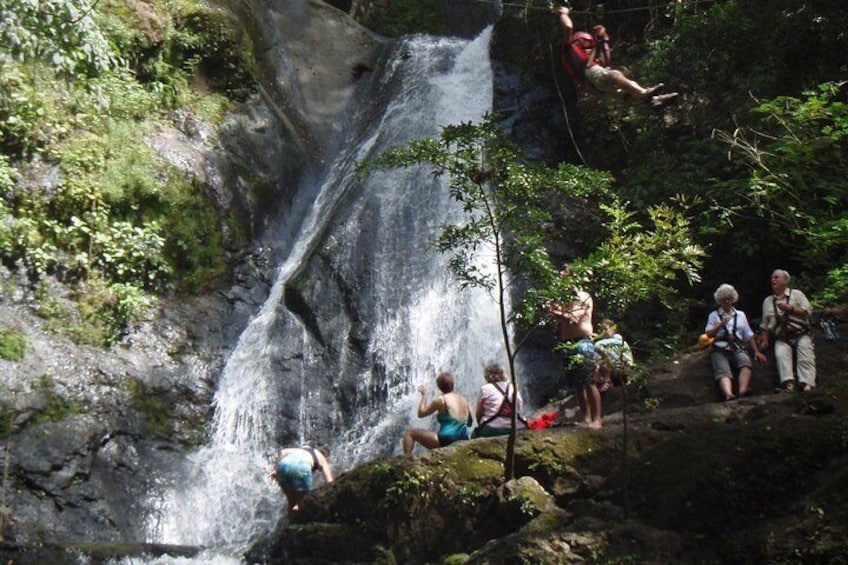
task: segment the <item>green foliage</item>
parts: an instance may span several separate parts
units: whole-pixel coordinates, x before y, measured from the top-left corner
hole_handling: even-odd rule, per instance
[[[15,168],[10,165],[8,157],[0,153],[0,195],[8,193],[14,185],[17,175]],[[1,200],[0,202],[0,206],[4,206]],[[0,213],[2,213],[3,208],[0,208]]]
[[[0,358],[13,362],[22,361],[29,346],[29,342],[25,334],[19,331],[13,330],[4,330],[0,332]]]
[[[151,92],[160,96],[165,107],[172,108],[199,100],[192,92],[194,88],[224,94],[228,99],[242,101],[256,90],[254,75],[255,67],[249,43],[230,13],[211,4],[191,0],[150,2],[141,10],[115,0],[106,0],[102,9],[101,26],[124,56],[128,67],[137,79]]]
[[[650,374],[644,365],[638,365],[634,367],[629,376],[626,384],[629,397],[629,401],[643,402],[650,398],[649,391]]]
[[[464,123],[444,127],[440,139],[413,140],[404,148],[388,151],[375,161],[362,167],[403,167],[427,164],[435,177],[445,177],[451,197],[464,212],[460,220],[443,226],[436,240],[436,248],[449,256],[449,267],[461,287],[480,287],[492,292],[499,312],[510,373],[515,379],[514,360],[517,348],[510,341],[508,324],[516,321],[530,328],[547,319],[546,304],[568,302],[579,287],[587,290],[622,315],[636,302],[658,299],[669,303],[680,277],[696,282],[703,250],[693,241],[685,212],[668,205],[651,207],[647,213],[652,226],[646,229],[610,190],[611,176],[601,172],[566,164],[553,167],[527,160],[503,134],[491,116],[479,124]],[[560,277],[545,246],[551,234],[545,229],[552,221],[551,203],[562,200],[583,203],[587,208],[598,202],[606,202],[598,207],[607,216],[601,241],[591,242],[574,263],[574,277]],[[509,284],[520,284],[525,293],[513,311],[508,313],[506,297]],[[507,445],[506,477],[512,479],[515,430],[513,426]],[[490,257],[491,265],[480,264],[484,257]]]
[[[31,424],[36,425],[51,422],[58,422],[82,413],[81,407],[75,403],[66,401],[54,393],[48,393],[47,403],[44,410],[35,413],[30,421]]]
[[[173,28],[162,56],[173,67],[181,66],[185,72],[193,76],[202,75],[213,90],[224,93],[230,99],[242,101],[255,90],[255,83],[253,79],[254,63],[247,38],[241,35],[240,30],[229,13],[208,4],[195,2],[176,3]]]
[[[30,424],[37,425],[50,422],[57,422],[82,413],[82,408],[76,403],[67,401],[55,393],[54,388],[54,383],[51,377],[44,375],[32,383],[33,389],[39,389],[43,390],[46,396],[46,401],[44,409],[37,411],[29,421]]]
[[[621,315],[635,303],[658,299],[667,305],[672,301],[681,281],[698,282],[703,250],[694,240],[684,200],[650,207],[646,212],[647,224],[612,193],[610,175],[566,163],[553,167],[525,160],[516,147],[506,140],[491,119],[479,125],[463,124],[445,127],[440,140],[413,140],[407,148],[390,151],[372,165],[381,166],[405,166],[427,162],[436,176],[447,176],[450,194],[466,212],[460,223],[444,226],[435,243],[438,250],[450,254],[449,265],[461,287],[478,287],[504,292],[503,268],[508,269],[513,283],[519,282],[525,290],[524,300],[516,306],[511,318],[531,327],[543,318],[543,305],[552,300],[562,301],[579,286],[587,290],[608,309]],[[545,248],[553,235],[569,240],[576,239],[576,233],[587,231],[585,226],[571,227],[571,231],[554,234],[548,229],[553,219],[552,202],[564,202],[589,209],[595,201],[596,216],[603,225],[598,240],[586,240],[582,256],[573,262],[576,278],[563,280]],[[479,265],[479,256],[493,251],[494,268]]]
[[[827,278],[822,290],[817,293],[813,299],[817,306],[822,306],[835,304],[844,302],[848,296],[848,263],[844,263],[829,270],[827,274]]]
[[[57,98],[61,100],[60,92],[64,90],[60,83],[43,77],[42,69],[37,66],[24,66],[16,62],[0,58],[0,91],[4,92],[0,100],[0,150],[9,157],[30,156],[41,151],[50,140],[64,129],[60,124],[55,109]]]
[[[370,9],[366,6],[364,13],[356,14],[357,20],[376,32],[392,37],[398,37],[402,35],[414,33],[444,34],[447,30],[443,4],[434,0],[392,0],[391,2],[370,5]]]
[[[160,116],[167,110],[175,108],[177,101],[176,91],[159,83],[146,84],[138,81],[129,69],[122,68],[88,81],[83,85],[77,85],[76,95],[73,100],[68,100],[68,112],[84,119],[87,128],[102,129],[112,122],[111,127],[120,128],[122,124],[129,124],[146,129],[153,124],[145,124]],[[136,137],[140,131],[135,131]]]
[[[451,197],[465,213],[458,222],[445,225],[435,241],[436,249],[449,255],[449,267],[462,288],[477,287],[492,291],[500,308],[505,308],[504,293],[508,288],[504,269],[509,269],[513,284],[520,283],[529,289],[525,296],[532,300],[559,278],[545,246],[550,233],[546,230],[552,221],[551,202],[557,199],[602,199],[609,196],[610,177],[601,172],[566,164],[554,168],[524,159],[519,149],[501,133],[492,116],[479,124],[465,123],[443,127],[441,139],[413,140],[407,147],[389,151],[366,167],[398,167],[427,163],[436,177],[445,177]],[[536,318],[531,314],[538,308],[527,308],[525,320],[532,326]],[[479,259],[484,256],[492,256],[492,263],[484,266]],[[508,313],[502,312],[505,321]]]
[[[845,263],[845,227],[839,211],[844,209],[845,182],[838,173],[845,170],[844,105],[844,53],[848,48],[848,37],[843,31],[844,9],[838,2],[820,1],[799,3],[788,0],[725,0],[710,3],[680,2],[674,5],[674,24],[645,48],[646,57],[632,62],[641,84],[662,81],[682,94],[679,103],[658,116],[604,104],[581,104],[578,142],[589,164],[614,171],[619,179],[618,190],[638,211],[666,203],[678,193],[688,198],[691,228],[707,251],[701,271],[703,283],[688,308],[698,320],[711,303],[710,293],[719,283],[730,282],[741,292],[743,306],[757,302],[769,272],[777,267],[788,269],[812,296],[825,284],[821,300],[837,299],[842,285],[835,279],[823,280],[829,271],[838,279]],[[647,339],[686,319],[678,308],[664,321],[653,311]],[[628,321],[628,331],[646,326]]]
[[[4,0],[4,10],[0,13],[0,48],[21,61],[39,60],[47,62],[59,73],[66,76],[92,77],[118,65],[118,58],[112,49],[107,38],[97,24],[96,2],[85,0],[42,0],[35,2],[24,0]]]
[[[620,203],[600,205],[610,218],[606,225],[609,235],[593,252],[571,265],[576,273],[584,272],[585,287],[593,289],[596,299],[620,317],[635,303],[656,299],[669,306],[682,279],[690,285],[700,280],[699,270],[704,252],[695,242],[685,207],[675,208],[670,205],[658,205],[648,209],[647,214],[650,224],[646,226],[636,221],[636,214]]]
[[[473,507],[477,504],[486,496],[486,492],[480,484],[474,483],[461,485],[457,493],[457,497],[462,504],[469,507]]]
[[[416,506],[429,496],[429,490],[430,481],[428,477],[417,471],[413,471],[405,470],[401,478],[393,483],[386,489],[384,502],[389,509],[403,509],[411,516]]]
[[[149,150],[141,139],[131,140],[128,135],[111,135],[115,128],[107,128],[104,135],[78,131],[52,147],[51,151],[65,174],[64,179],[50,194],[34,192],[10,192],[11,207],[4,210],[13,217],[0,231],[0,251],[7,262],[21,262],[36,278],[60,268],[75,278],[83,279],[96,272],[117,282],[133,283],[142,288],[155,289],[170,276],[171,269],[164,256],[165,241],[162,228],[157,220],[145,221],[145,215],[156,209],[152,204],[160,198],[162,181],[152,181],[157,169]]]
[[[52,331],[65,334],[76,343],[102,347],[113,345],[124,335],[131,323],[145,317],[156,304],[156,298],[133,285],[122,283],[111,283],[101,278],[94,276],[77,286],[71,299],[61,299],[43,282],[36,288],[37,314],[47,321],[46,327]]]
[[[34,280],[50,274],[73,286],[79,301],[75,307],[57,300],[43,309],[55,325],[85,343],[113,343],[132,319],[152,303],[149,293],[175,289],[193,292],[224,271],[221,223],[200,185],[156,158],[146,139],[155,133],[166,113],[183,105],[182,113],[200,112],[202,119],[216,120],[230,101],[218,94],[207,94],[209,88],[241,101],[254,90],[253,65],[247,42],[228,12],[192,0],[148,3],[138,7],[114,1],[54,0],[36,3],[14,0],[1,12],[0,45],[13,57],[0,57],[0,237],[0,260],[7,265],[23,267]],[[34,156],[59,170],[50,187],[16,185]],[[117,65],[117,52],[130,68]],[[192,91],[194,84],[204,92]]]
[[[800,4],[791,0],[726,0],[689,10],[681,2],[674,29],[658,46],[650,65],[663,68],[665,77],[671,73],[676,87],[726,115],[728,111],[740,110],[744,113],[751,96],[771,98],[782,93],[796,92],[825,80],[834,80],[844,74],[844,59],[841,55],[848,46],[848,40],[843,32],[843,9],[837,2],[819,1]]]
[[[464,553],[459,554],[454,554],[446,556],[441,560],[441,565],[462,565],[468,562],[469,558],[469,555]]]
[[[101,303],[95,313],[100,322],[105,326],[104,345],[114,345],[123,334],[132,322],[138,319],[155,305],[156,300],[134,285],[122,283],[114,283],[109,286]]]
[[[221,222],[211,200],[207,198],[198,183],[183,178],[172,183],[182,187],[167,204],[167,211],[163,227],[167,237],[164,251],[178,283],[178,290],[185,293],[191,293],[201,290],[204,286],[222,275],[226,269]],[[184,210],[191,210],[192,214],[186,214]]]
[[[731,156],[744,163],[750,171],[750,176],[740,181],[724,183],[729,189],[715,198],[713,208],[732,211],[734,216],[755,217],[769,233],[780,235],[774,244],[779,245],[784,255],[801,263],[811,272],[828,269],[830,290],[824,290],[825,295],[835,295],[848,284],[842,276],[844,262],[848,257],[848,222],[844,215],[848,202],[848,185],[844,173],[848,165],[848,109],[845,84],[824,83],[814,90],[805,91],[802,98],[783,96],[763,102],[753,110],[758,120],[752,127],[738,129],[732,133],[717,131],[717,137],[729,146]]]

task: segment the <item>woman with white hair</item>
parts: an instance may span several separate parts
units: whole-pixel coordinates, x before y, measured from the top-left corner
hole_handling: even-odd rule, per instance
[[[476,408],[476,415],[478,426],[474,431],[473,437],[491,437],[509,434],[511,430],[513,412],[517,410],[516,419],[516,425],[518,429],[525,428],[526,420],[519,414],[524,404],[519,391],[514,390],[504,369],[498,363],[491,363],[484,368],[484,378],[487,383],[481,389]]]
[[[766,362],[766,357],[758,348],[757,341],[744,312],[737,310],[734,306],[739,297],[735,288],[729,284],[721,284],[713,295],[718,308],[711,312],[706,323],[705,332],[708,337],[714,340],[710,352],[710,357],[714,378],[717,382],[721,393],[727,402],[736,398],[733,392],[733,367],[738,371],[738,396],[750,395],[750,385],[752,370],[752,364],[748,349],[753,352],[756,360]]]

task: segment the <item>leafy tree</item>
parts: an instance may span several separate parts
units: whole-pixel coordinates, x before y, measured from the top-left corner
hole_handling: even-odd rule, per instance
[[[490,291],[497,305],[513,388],[517,391],[515,358],[523,342],[513,343],[509,330],[517,322],[530,331],[543,323],[545,306],[549,301],[566,302],[579,286],[606,298],[622,312],[634,301],[673,295],[672,281],[681,273],[691,280],[697,280],[697,269],[702,252],[687,233],[688,223],[684,216],[669,206],[648,210],[655,228],[647,232],[610,190],[612,178],[605,173],[569,164],[552,167],[525,159],[518,148],[504,136],[491,115],[480,124],[465,123],[444,127],[440,139],[413,140],[404,148],[390,150],[365,167],[403,167],[428,164],[436,177],[446,177],[451,198],[463,209],[461,220],[444,225],[435,242],[437,250],[450,255],[449,266],[462,288],[477,287]],[[610,202],[599,208],[608,215],[606,239],[592,245],[589,253],[577,261],[577,277],[561,279],[547,249],[551,235],[547,229],[552,219],[552,204],[557,198],[590,202]],[[507,446],[505,469],[507,479],[513,478],[516,419],[514,411]],[[508,305],[507,293],[521,289],[521,298],[511,310]],[[480,263],[483,257],[491,257],[491,269]]]
[[[758,120],[750,127],[738,128],[733,132],[718,130],[715,137],[729,146],[730,156],[745,165],[751,173],[749,177],[726,183],[721,200],[714,203],[714,207],[720,207],[728,216],[757,218],[757,223],[773,237],[773,243],[782,254],[803,264],[810,272],[829,272],[829,281],[825,283],[824,295],[835,298],[848,284],[843,275],[848,268],[848,221],[844,213],[848,203],[848,183],[845,179],[845,171],[848,167],[848,105],[846,101],[846,83],[822,83],[816,89],[805,91],[802,97],[780,96],[762,103],[753,110]]]
[[[117,65],[118,58],[96,22],[95,2],[84,0],[42,0],[35,2],[24,0],[4,0],[4,8],[0,14],[0,46],[5,51],[21,61],[38,60],[47,62],[58,72],[67,76],[94,76]]]
[[[665,203],[647,209],[648,224],[639,222],[634,212],[623,205],[600,205],[609,218],[605,224],[608,233],[605,240],[583,258],[578,259],[572,267],[578,273],[583,272],[583,286],[591,288],[599,300],[612,312],[621,318],[634,303],[657,299],[668,306],[675,296],[678,283],[682,280],[691,285],[700,280],[699,270],[704,252],[692,239],[690,221],[682,211],[689,207],[682,200],[678,200],[678,207]]]
[[[699,200],[698,214],[691,218],[700,242],[710,250],[703,269],[704,283],[695,290],[693,319],[702,319],[716,284],[732,281],[743,297],[755,297],[767,289],[767,274],[778,265],[805,279],[805,288],[813,290],[826,270],[842,261],[831,256],[827,265],[813,264],[806,255],[801,261],[797,239],[788,247],[782,246],[788,232],[771,219],[771,214],[744,204],[738,198],[753,174],[740,153],[727,160],[729,146],[711,135],[716,129],[738,133],[764,150],[769,141],[752,137],[753,131],[779,136],[776,120],[769,125],[765,115],[751,110],[781,96],[805,100],[804,90],[815,90],[823,82],[844,80],[848,34],[844,34],[844,5],[830,0],[724,0],[717,2],[680,2],[674,4],[674,25],[647,46],[645,58],[629,61],[637,77],[652,76],[681,92],[680,103],[663,111],[662,119],[642,114],[626,116],[626,120],[611,120],[605,106],[581,108],[586,135],[593,138],[579,140],[589,163],[616,171],[620,191],[640,207],[661,203],[677,192]],[[774,207],[786,210],[788,201],[773,201]],[[663,327],[681,317],[676,313]]]

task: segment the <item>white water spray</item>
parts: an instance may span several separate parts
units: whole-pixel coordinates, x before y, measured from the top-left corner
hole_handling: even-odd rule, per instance
[[[473,399],[482,383],[482,366],[493,360],[505,361],[496,304],[483,291],[461,291],[446,269],[446,259],[427,246],[443,222],[457,217],[458,211],[448,197],[446,188],[420,171],[379,172],[359,186],[352,180],[351,164],[414,138],[438,136],[438,127],[462,121],[479,121],[492,105],[492,72],[488,57],[490,28],[474,41],[417,36],[407,39],[401,50],[409,55],[391,60],[382,78],[382,85],[401,84],[376,123],[362,128],[361,142],[333,161],[294,246],[279,270],[266,303],[245,330],[224,369],[215,397],[215,413],[211,443],[190,457],[185,483],[170,488],[155,501],[155,517],[149,525],[155,542],[208,547],[202,562],[235,563],[257,537],[272,530],[280,519],[283,500],[278,488],[264,479],[271,466],[269,455],[281,408],[298,403],[300,441],[306,441],[309,414],[317,409],[302,382],[300,398],[281,398],[276,386],[279,368],[274,366],[282,337],[274,334],[279,316],[289,316],[282,305],[285,286],[327,234],[327,224],[343,199],[355,210],[357,196],[384,212],[376,220],[373,246],[377,267],[371,276],[376,297],[387,296],[378,306],[367,346],[369,366],[360,368],[358,388],[381,390],[382,407],[356,414],[348,428],[339,430],[331,459],[337,473],[379,455],[399,452],[401,429],[409,424],[415,403],[412,394],[418,384],[431,383],[439,370],[451,370],[458,378],[458,389]],[[399,238],[414,238],[415,261],[408,261],[409,247],[398,247]],[[311,347],[309,334],[302,331],[305,352]],[[355,185],[362,195],[348,194]],[[374,365],[381,366],[380,376],[375,376]],[[348,229],[353,232],[361,228],[354,223]],[[423,199],[422,191],[434,191]],[[302,363],[311,362],[307,352]],[[429,206],[414,205],[415,199]]]

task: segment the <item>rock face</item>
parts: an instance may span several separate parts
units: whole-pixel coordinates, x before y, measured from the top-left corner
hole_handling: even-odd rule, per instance
[[[344,13],[318,0],[283,0],[275,2],[234,2],[233,6],[250,32],[266,100],[286,129],[286,137],[300,153],[302,161],[320,162],[333,135],[344,120],[342,114],[356,87],[356,69],[373,69],[385,44],[377,35],[358,25]]]
[[[50,328],[50,321],[37,315],[40,303],[27,278],[0,266],[0,329],[23,335],[28,346],[21,361],[0,360],[0,411],[4,468],[2,478],[3,506],[0,521],[2,541],[25,545],[64,541],[125,542],[145,540],[146,514],[141,507],[150,488],[162,480],[190,448],[206,443],[212,396],[221,367],[248,320],[268,295],[268,252],[240,250],[234,234],[229,234],[231,277],[220,290],[188,300],[164,299],[148,319],[130,330],[123,340],[109,351],[77,344]],[[181,120],[149,141],[161,156],[203,185],[223,212],[234,209],[253,225],[246,231],[257,238],[264,228],[260,200],[251,200],[250,187],[230,180],[239,176],[237,142],[248,146],[276,127],[268,114],[246,108],[244,116],[231,116],[221,135],[206,124]],[[278,168],[261,169],[254,164],[254,171],[278,185],[281,174]],[[15,563],[58,561],[54,558],[15,553]],[[57,298],[66,292],[57,281],[43,281]],[[223,152],[219,143],[222,139],[232,150]]]
[[[322,563],[433,562],[443,557],[470,563],[567,563],[609,561],[650,563],[824,561],[845,556],[848,431],[845,426],[844,346],[819,350],[822,386],[815,394],[794,398],[770,395],[768,376],[759,375],[759,395],[733,405],[715,404],[703,357],[689,356],[651,367],[633,395],[625,437],[621,393],[616,389],[605,396],[606,426],[601,432],[565,429],[521,433],[517,453],[517,480],[503,485],[503,439],[477,440],[415,458],[383,458],[342,475],[332,487],[318,489],[271,541],[253,548],[252,562]],[[164,301],[155,315],[109,352],[78,346],[50,331],[37,315],[29,281],[0,268],[0,325],[23,332],[31,343],[23,362],[0,361],[0,405],[4,422],[1,537],[0,555],[17,563],[79,562],[54,541],[128,542],[142,540],[146,524],[139,505],[146,493],[185,457],[185,451],[205,441],[216,381],[241,332],[268,294],[275,247],[268,245],[278,217],[295,204],[300,176],[325,154],[357,83],[351,72],[358,64],[373,65],[390,43],[346,21],[343,14],[318,2],[238,2],[256,43],[258,64],[272,80],[264,82],[263,101],[246,105],[217,131],[186,118],[150,142],[161,155],[199,180],[222,210],[236,210],[250,242],[229,238],[230,279],[214,292],[186,301]],[[345,268],[333,268],[331,241],[285,290],[284,303],[301,328],[332,357],[363,358],[369,319],[361,298],[373,281],[366,266],[335,257]],[[536,77],[547,41],[535,44],[513,27],[495,32],[495,103],[507,128],[535,158],[558,161],[565,150],[557,94]],[[344,414],[379,409],[366,403],[384,390],[356,390],[356,375],[324,374],[338,380]],[[375,233],[364,230],[351,234],[350,258],[367,251]],[[303,40],[298,49],[283,53],[277,47],[283,35]],[[128,554],[127,546],[83,550],[101,556]],[[334,318],[344,318],[347,330],[336,340],[324,328],[335,324]],[[138,545],[134,550],[190,554],[192,550]],[[381,210],[376,199],[360,210],[365,219]],[[293,343],[280,356],[297,360],[303,352]],[[282,17],[285,8],[303,10],[297,19]],[[522,53],[528,58],[530,71],[520,65]],[[552,362],[540,354],[533,366]],[[418,267],[405,256],[404,266]]]
[[[180,305],[183,314],[189,309],[198,319],[217,310],[220,318],[203,322],[216,325],[219,335],[209,332],[193,343],[187,327],[179,325],[168,314],[137,329],[130,338],[109,352],[78,346],[44,328],[44,321],[34,316],[25,304],[0,303],[0,326],[24,332],[30,344],[24,360],[14,363],[0,359],[0,372],[3,376],[2,415],[11,422],[3,442],[5,460],[10,464],[3,476],[4,503],[9,512],[3,521],[3,538],[25,545],[46,540],[76,540],[107,541],[144,539],[144,513],[138,510],[148,488],[163,476],[184,449],[205,440],[215,368],[221,363],[220,352],[197,343],[232,340],[224,328],[233,323],[233,307],[221,299],[216,307],[200,300],[196,306]]]

